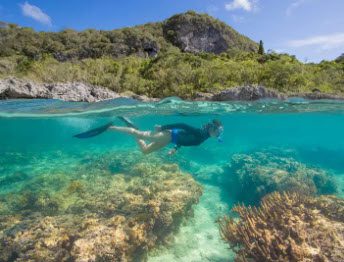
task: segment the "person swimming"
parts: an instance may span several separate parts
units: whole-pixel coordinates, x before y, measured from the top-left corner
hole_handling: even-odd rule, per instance
[[[155,131],[140,131],[127,117],[119,117],[128,127],[124,127],[113,125],[108,126],[108,130],[112,130],[117,131],[131,135],[135,137],[141,150],[144,154],[148,154],[158,150],[166,146],[171,143],[174,144],[174,148],[169,151],[169,155],[176,153],[179,148],[183,146],[198,146],[211,137],[216,137],[220,143],[222,142],[223,126],[221,122],[215,119],[199,128],[196,128],[187,124],[179,123],[164,125],[158,125],[155,127]],[[149,144],[145,142],[149,140]]]

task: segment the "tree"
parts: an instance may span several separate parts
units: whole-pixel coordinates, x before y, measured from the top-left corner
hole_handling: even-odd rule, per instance
[[[264,50],[263,42],[264,41],[260,40],[258,52],[258,54],[263,55],[264,55],[265,51]]]
[[[338,62],[344,62],[344,53],[337,58],[336,59],[335,61]]]

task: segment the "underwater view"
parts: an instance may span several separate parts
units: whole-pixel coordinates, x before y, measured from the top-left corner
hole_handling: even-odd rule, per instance
[[[217,261],[344,261],[344,103],[340,101],[311,101],[295,98],[284,101],[262,100],[255,102],[191,102],[169,97],[159,102],[145,103],[131,99],[120,98],[91,104],[80,102],[65,102],[58,100],[0,100],[0,261]],[[133,136],[112,129],[95,136],[81,140],[73,135],[110,123],[117,126],[125,126],[118,116],[126,116],[142,131],[154,130],[154,126],[181,123],[200,128],[215,118],[222,123],[223,133],[220,141],[211,137],[198,146],[180,147],[175,154],[169,154],[172,144],[150,154],[143,154]]]

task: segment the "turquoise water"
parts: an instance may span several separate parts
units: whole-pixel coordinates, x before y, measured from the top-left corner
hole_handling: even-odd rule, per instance
[[[125,162],[129,156],[120,152],[134,152],[136,158],[143,161],[152,157],[163,163],[177,163],[184,172],[189,173],[203,186],[203,194],[194,208],[194,215],[184,220],[170,241],[151,251],[148,256],[148,261],[227,261],[234,256],[220,238],[216,221],[220,217],[228,214],[236,199],[231,193],[231,186],[226,182],[231,174],[226,168],[233,156],[240,154],[252,155],[256,152],[263,152],[289,158],[310,168],[322,170],[332,176],[338,189],[333,193],[343,198],[344,182],[344,103],[336,101],[315,101],[311,102],[298,99],[283,102],[273,101],[219,103],[201,102],[185,102],[172,98],[158,103],[140,103],[133,100],[114,100],[94,104],[78,103],[71,103],[53,100],[9,100],[0,102],[0,194],[4,195],[29,190],[36,176],[49,177],[63,174],[66,178],[74,176],[76,171],[85,168],[95,176],[100,172],[122,172],[121,167],[113,164],[111,158],[96,168],[88,163],[98,163],[107,156],[121,156]],[[216,118],[221,120],[225,130],[223,143],[219,143],[214,139],[210,139],[199,147],[181,148],[175,156],[166,156],[170,146],[148,156],[140,154],[134,139],[126,135],[114,132],[108,132],[93,138],[81,140],[72,137],[73,135],[111,121],[119,125],[123,125],[115,116],[124,115],[129,117],[143,130],[152,130],[155,124],[165,124],[181,122],[200,127],[209,120]],[[46,190],[55,190],[48,182]]]

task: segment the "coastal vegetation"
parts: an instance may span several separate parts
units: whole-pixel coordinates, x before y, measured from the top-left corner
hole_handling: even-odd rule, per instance
[[[162,97],[178,95],[183,98],[193,98],[197,92],[214,92],[242,85],[263,85],[287,94],[294,93],[321,91],[325,93],[344,94],[344,63],[325,61],[318,64],[303,64],[294,57],[284,54],[269,53],[264,55],[233,50],[217,55],[204,53],[200,54],[184,53],[174,48],[166,53],[161,53],[155,58],[146,58],[135,56],[131,56],[120,58],[103,57],[94,59],[90,58],[80,60],[61,62],[48,55],[38,60],[34,60],[24,56],[0,57],[0,78],[14,76],[47,83],[59,82],[80,81],[106,87],[117,92],[131,91],[153,97]]]
[[[131,91],[153,97],[179,96],[183,98],[192,98],[199,92],[213,92],[243,85],[262,85],[287,94],[293,93],[318,92],[344,94],[344,60],[339,58],[335,61],[323,61],[319,63],[303,63],[290,54],[279,54],[270,50],[265,53],[262,40],[259,45],[223,23],[207,15],[200,15],[193,12],[174,16],[163,22],[110,31],[88,30],[80,32],[68,29],[57,33],[43,32],[36,32],[30,28],[25,28],[10,24],[0,27],[0,78],[14,76],[47,83],[58,82],[80,81],[106,87],[117,92]],[[187,46],[182,40],[185,32],[196,26],[209,28],[207,32],[201,32],[191,40],[193,46]],[[210,42],[219,48],[212,50],[206,49]],[[207,43],[199,42],[205,35],[210,38]]]

